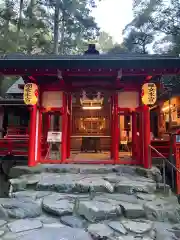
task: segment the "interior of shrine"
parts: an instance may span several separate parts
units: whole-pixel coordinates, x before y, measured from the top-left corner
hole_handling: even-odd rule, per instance
[[[72,110],[70,125],[68,128],[71,129],[70,140],[70,153],[69,160],[76,162],[83,160],[84,161],[101,161],[110,160],[111,158],[110,154],[112,145],[111,122],[112,114],[111,95],[111,91],[97,91],[93,89],[89,89],[84,90],[72,92],[72,104],[71,106]],[[119,113],[119,158],[127,158],[131,157],[132,133],[131,128],[132,122],[132,118],[131,114],[124,114]],[[57,112],[50,113],[50,122],[48,131],[55,131],[62,132],[63,127],[62,124],[62,116]],[[45,159],[50,159],[57,160],[61,159],[61,153],[62,149],[60,144],[52,144],[52,146],[48,153],[46,153]],[[46,126],[46,117],[47,113],[45,112],[42,117],[42,132],[44,132],[43,128]],[[47,136],[44,136],[44,139],[47,139]]]
[[[72,116],[71,139],[71,154],[70,159],[77,161],[82,159],[93,160],[106,160],[110,159],[111,137],[111,97],[110,92],[105,91],[101,92],[101,91],[98,92],[93,89],[88,89],[85,91],[75,92],[72,97]]]

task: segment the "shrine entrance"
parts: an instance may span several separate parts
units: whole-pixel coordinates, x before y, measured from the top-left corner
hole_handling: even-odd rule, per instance
[[[51,91],[42,93],[41,105],[38,112],[38,127],[36,122],[36,127],[34,135],[38,136],[35,143],[35,150],[37,157],[37,161],[44,163],[87,163],[110,164],[142,164],[148,166],[148,150],[146,146],[148,146],[150,138],[148,134],[149,108],[143,105],[140,107],[137,99],[138,95],[137,91],[116,93],[109,91],[95,91],[93,94],[90,90],[74,92],[75,93]],[[127,98],[131,94],[131,99]],[[132,104],[132,108],[128,107]],[[38,130],[38,135],[36,133]]]
[[[133,160],[132,157],[132,150],[133,146],[132,139],[132,113],[130,109],[120,109],[119,112],[119,150],[119,159],[124,162]]]
[[[42,125],[43,139],[42,137],[43,144],[42,142],[43,149],[42,156],[44,161],[60,161],[62,156],[62,146],[61,142],[62,136],[62,116],[61,111],[50,111],[46,113],[42,113]]]
[[[110,161],[111,138],[110,129],[111,116],[110,109],[111,105],[110,100],[110,92],[106,91],[97,91],[93,88],[83,89],[81,92],[76,92],[72,94],[72,106],[71,129],[71,144],[70,148],[71,152],[70,159],[69,157],[68,161],[77,162],[99,162]]]

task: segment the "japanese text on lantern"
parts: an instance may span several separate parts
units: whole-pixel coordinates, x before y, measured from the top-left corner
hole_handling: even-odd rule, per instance
[[[155,84],[153,83],[147,83],[143,85],[142,88],[142,102],[146,105],[151,105],[155,104],[155,103],[157,99],[157,89]]]
[[[37,103],[38,99],[38,88],[36,84],[32,83],[29,83],[25,85],[24,88],[24,94],[23,96],[25,104],[30,105],[35,105]]]

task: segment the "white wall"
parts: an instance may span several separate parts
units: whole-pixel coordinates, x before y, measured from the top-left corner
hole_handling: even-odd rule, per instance
[[[127,92],[122,92],[118,93],[118,107],[125,108],[135,108],[139,106],[139,92],[131,91],[132,92],[128,91],[125,91]]]
[[[47,91],[43,93],[42,96],[42,106],[46,108],[59,108],[63,106],[62,97],[63,95],[61,91]]]

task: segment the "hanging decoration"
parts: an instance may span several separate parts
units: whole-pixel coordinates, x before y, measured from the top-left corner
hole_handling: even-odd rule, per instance
[[[145,83],[142,87],[142,91],[141,95],[142,101],[145,105],[151,105],[155,104],[155,103],[157,99],[157,88],[155,84],[153,83]]]
[[[26,105],[33,105],[37,104],[38,100],[38,86],[36,84],[32,83],[27,83],[29,84],[25,84],[24,88],[24,92],[23,96],[24,102]]]
[[[81,105],[84,110],[91,110],[95,109],[93,110],[101,109],[103,104],[104,98],[102,97],[102,93],[100,92],[93,93],[91,92],[87,93],[87,92],[83,90],[81,96],[80,101]]]

